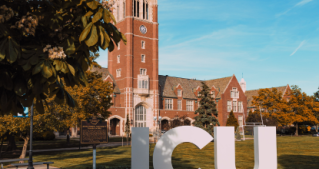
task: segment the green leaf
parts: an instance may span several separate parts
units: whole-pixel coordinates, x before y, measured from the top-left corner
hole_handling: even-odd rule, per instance
[[[100,8],[96,14],[94,16],[92,20],[93,24],[94,23],[100,20],[102,17],[103,8]]]
[[[7,60],[10,64],[11,63],[15,62],[17,60],[19,53],[19,51],[17,47],[18,47],[17,43],[15,42],[13,38],[9,36],[8,38],[9,42],[8,44],[9,46],[7,50],[8,50],[7,55],[8,53]]]
[[[32,65],[34,65],[38,63],[39,61],[39,56],[38,55],[34,55],[29,59],[29,63]]]
[[[74,77],[75,75],[75,71],[72,65],[68,64],[67,64],[70,72],[71,72]]]
[[[4,40],[0,42],[0,61],[4,59],[6,55],[5,56],[5,51],[7,44],[6,46],[7,42],[7,38],[4,39]]]
[[[90,11],[88,12],[83,16],[90,16],[94,14],[92,13],[94,12]]]
[[[53,74],[51,69],[51,65],[49,61],[45,61],[43,66],[42,73],[43,77],[45,77],[47,79],[53,75],[51,74]]]
[[[100,29],[102,32],[104,36],[104,42],[102,46],[103,51],[104,50],[109,47],[110,39],[109,35],[108,35],[104,29],[103,27],[102,29]]]
[[[104,30],[102,26],[100,24],[99,29],[99,33],[101,40],[100,38],[101,46],[102,46],[104,42],[104,37],[103,32]]]
[[[31,68],[31,64],[28,63],[22,66],[22,68],[26,71],[30,69]]]
[[[114,43],[112,39],[110,39],[109,45],[108,49],[110,53],[111,52],[114,50]]]
[[[88,7],[92,9],[93,10],[95,10],[98,6],[98,2],[94,0],[90,2],[88,2],[86,3]]]
[[[68,38],[65,42],[63,46],[64,47],[64,51],[66,55],[70,55],[74,53],[76,49],[75,47],[74,40],[73,38]]]
[[[97,29],[95,25],[93,25],[88,39],[84,41],[86,42],[84,43],[86,43],[88,47],[93,46],[98,42],[98,38]]]
[[[92,22],[88,24],[82,32],[79,38],[79,40],[80,42],[86,39],[87,35],[91,32],[91,30],[93,23]]]
[[[62,62],[62,64],[61,71],[66,74],[67,72],[68,74],[68,70],[69,70],[66,62]]]
[[[33,75],[38,73],[43,69],[44,61],[41,61],[33,68],[32,72],[32,76]]]
[[[87,17],[86,16],[82,16],[81,20],[82,20],[83,27],[86,27],[87,25]]]
[[[111,20],[111,16],[109,11],[107,10],[109,9],[104,9],[103,12],[103,19],[105,23],[109,23]]]

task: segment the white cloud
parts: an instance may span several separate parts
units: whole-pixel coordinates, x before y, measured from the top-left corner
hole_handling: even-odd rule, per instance
[[[296,6],[301,6],[306,4],[312,1],[313,0],[301,0],[300,2],[295,5]]]
[[[276,17],[278,17],[282,15],[284,15],[294,8],[298,6],[302,6],[314,0],[302,0],[296,4],[295,5],[284,12],[277,14],[276,13]]]
[[[296,49],[292,52],[290,56],[294,55],[304,44],[305,42],[305,40],[303,40]]]

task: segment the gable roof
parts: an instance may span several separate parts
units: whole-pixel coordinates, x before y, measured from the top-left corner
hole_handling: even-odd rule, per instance
[[[196,99],[197,99],[197,97],[194,92],[195,92],[198,87],[198,86],[202,86],[201,82],[205,82],[208,86],[210,89],[213,86],[218,89],[219,87],[220,91],[217,96],[217,98],[219,98],[230,81],[232,77],[233,76],[223,78],[210,80],[206,81],[190,79],[183,78],[177,77],[159,75],[159,83],[161,91],[160,95],[164,97],[177,97],[174,91],[176,86],[179,84],[182,86],[183,90],[183,98]]]
[[[113,81],[114,89],[114,93],[120,93],[120,90],[117,84],[116,83],[116,82],[113,76],[109,73],[108,68],[102,68],[94,67],[90,70],[93,72],[97,72],[102,74],[102,80],[103,80],[108,76],[110,76]]]
[[[216,98],[220,98],[221,96],[221,94],[223,94],[225,90],[233,76],[229,76],[229,77],[220,78],[218,79],[214,79],[206,81],[205,81],[207,85],[207,86],[211,88],[213,86],[220,91],[218,91],[218,96],[217,94]]]
[[[256,89],[254,90],[247,90],[245,93],[245,94],[247,98],[247,105],[248,103],[247,107],[253,107],[252,103],[253,97],[254,96],[258,96],[258,91],[261,89]],[[285,92],[288,85],[287,86],[273,87],[267,89],[269,89],[276,88],[278,92],[282,92],[283,96],[284,95],[284,91]],[[268,88],[264,88],[262,89],[266,89]]]

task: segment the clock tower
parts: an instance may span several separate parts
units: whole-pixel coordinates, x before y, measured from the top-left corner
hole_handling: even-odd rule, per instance
[[[151,129],[155,129],[159,125],[153,121],[153,117],[158,117],[159,111],[158,56],[158,24],[157,13],[158,11],[157,0],[113,0],[113,14],[117,22],[116,27],[126,36],[127,42],[126,46],[122,41],[115,47],[113,51],[108,53],[108,71],[113,77],[120,91],[116,96],[117,103],[111,108],[112,116],[117,114],[118,112],[114,110],[116,107],[123,108],[125,112],[117,115],[122,117],[125,121],[128,114],[131,123],[131,127],[148,127]]]

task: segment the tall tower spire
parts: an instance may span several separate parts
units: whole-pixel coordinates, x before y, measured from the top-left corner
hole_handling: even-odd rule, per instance
[[[113,14],[117,22],[116,27],[127,37],[127,43],[126,45],[121,41],[113,51],[108,53],[108,69],[115,79],[121,92],[120,97],[123,102],[121,107],[125,107],[125,115],[129,114],[130,120],[133,120],[133,126],[146,127],[146,126],[151,128],[155,125],[153,119],[154,116],[158,116],[159,111],[158,104],[159,93],[158,90],[158,35],[157,6],[157,0],[114,0],[113,10]],[[146,113],[145,119],[139,119],[141,116],[134,116],[138,113]],[[138,110],[142,112],[134,112]]]

